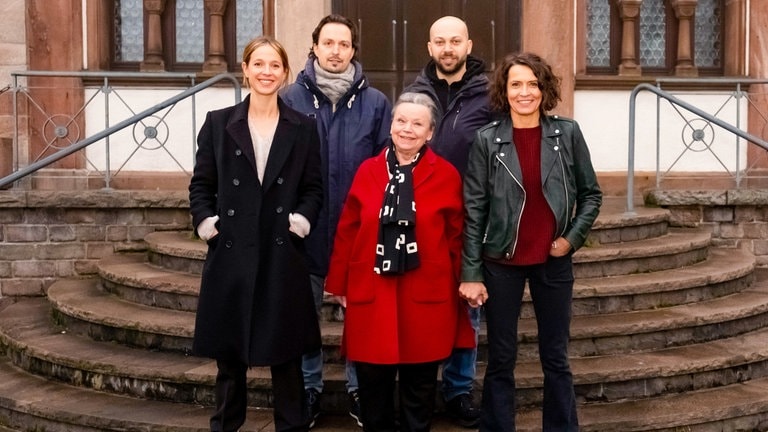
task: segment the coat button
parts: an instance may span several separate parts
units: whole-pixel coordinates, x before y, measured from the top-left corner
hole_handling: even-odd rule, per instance
[[[233,185],[235,186],[239,186],[240,182],[240,180],[236,178],[232,180]]]
[[[276,213],[281,214],[283,211],[284,210],[282,206],[280,206],[276,208]]]
[[[232,242],[233,241],[229,240],[225,242],[225,247],[227,248],[231,248],[232,246]]]
[[[500,142],[501,140],[498,136],[495,140],[496,142]]]
[[[277,237],[275,240],[276,244],[279,245],[283,245],[284,243],[284,239],[281,237]]]
[[[230,216],[234,216],[235,212],[235,210],[233,209],[228,209],[227,211],[227,215]]]
[[[284,183],[284,179],[281,177],[280,177],[276,179],[276,183],[278,184],[282,184]]]
[[[235,154],[237,156],[241,156],[242,154],[242,150],[238,149],[236,149]]]

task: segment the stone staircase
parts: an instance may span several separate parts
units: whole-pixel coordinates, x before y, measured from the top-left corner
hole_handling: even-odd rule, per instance
[[[620,201],[607,200],[587,246],[574,255],[576,280],[570,353],[583,431],[768,431],[768,269],[756,268],[753,256],[741,250],[711,246],[709,232],[699,229],[671,229],[665,210],[639,207],[635,216],[623,214]],[[206,250],[205,244],[192,239],[189,232],[156,232],[146,236],[147,252],[118,254],[100,261],[98,278],[58,281],[49,288],[47,298],[1,299],[0,308],[0,403],[0,426],[12,431],[207,431],[216,367],[212,361],[189,356],[199,275]],[[326,359],[323,415],[314,431],[341,431],[358,429],[345,414],[344,371],[339,349],[342,326],[338,305],[324,306],[322,328]],[[529,303],[521,315],[519,361],[516,374],[519,402],[518,431],[539,431],[543,379],[537,357],[535,322]],[[272,431],[269,369],[255,368],[249,374],[249,419],[243,431]],[[480,338],[477,390],[481,388],[487,351],[484,328]],[[459,431],[438,413],[434,431]]]

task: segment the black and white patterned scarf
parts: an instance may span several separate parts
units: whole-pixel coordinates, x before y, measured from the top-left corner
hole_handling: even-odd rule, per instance
[[[380,219],[376,252],[376,260],[374,270],[377,274],[400,274],[418,267],[420,263],[415,233],[416,207],[414,195],[412,171],[422,157],[427,147],[423,146],[411,164],[402,166],[398,163],[393,143],[386,152],[387,167],[390,179],[386,187],[382,207],[379,214]]]

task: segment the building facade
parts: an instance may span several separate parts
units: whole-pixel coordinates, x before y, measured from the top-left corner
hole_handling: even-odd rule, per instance
[[[768,78],[768,0],[423,0],[107,0],[12,0],[4,2],[0,22],[8,29],[0,39],[0,87],[13,87],[0,96],[1,171],[22,167],[70,143],[104,129],[103,106],[88,105],[102,85],[99,77],[16,77],[16,86],[12,73],[20,71],[56,71],[165,74],[167,79],[112,78],[128,104],[159,100],[183,88],[190,75],[195,83],[225,71],[239,75],[242,46],[255,35],[272,34],[287,47],[294,76],[304,66],[315,24],[327,13],[341,13],[355,20],[361,31],[360,59],[372,84],[394,99],[428,60],[426,45],[429,25],[439,16],[455,15],[467,20],[474,43],[473,54],[485,60],[490,74],[506,53],[520,50],[536,52],[546,58],[562,78],[563,98],[555,113],[578,119],[592,151],[595,167],[602,175],[625,175],[629,162],[628,141],[631,91],[640,83],[649,83],[670,91],[694,105],[764,140],[768,139],[766,84],[760,81]],[[763,149],[744,145],[738,139],[697,116],[684,116],[649,93],[637,96],[636,145],[633,162],[635,171],[731,172],[762,165]],[[152,155],[123,165],[98,162],[110,157],[106,146],[90,146],[88,158],[69,157],[53,165],[56,169],[114,170],[116,166],[135,171],[191,170],[195,130],[186,130],[179,155],[164,163]],[[231,104],[231,90],[223,89],[200,95],[192,114],[199,121],[208,109]],[[9,96],[18,88],[33,89],[34,99],[21,106]],[[53,130],[50,136],[67,135],[63,143],[46,140],[45,125]],[[182,124],[186,120],[170,117],[165,121]],[[125,115],[138,111],[130,107]]]

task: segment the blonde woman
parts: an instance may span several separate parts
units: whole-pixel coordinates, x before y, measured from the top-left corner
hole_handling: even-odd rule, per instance
[[[216,410],[210,421],[211,432],[237,431],[245,422],[247,402],[246,370],[252,366],[271,366],[276,431],[300,431],[309,429],[309,418],[305,404],[301,361],[302,355],[320,348],[320,335],[304,253],[303,239],[313,226],[323,201],[318,137],[314,121],[286,106],[277,94],[291,75],[285,49],[271,37],[259,37],[249,43],[243,53],[242,70],[250,94],[242,103],[209,113],[199,133],[195,168],[189,189],[192,220],[197,234],[208,243],[208,253],[203,270],[193,347],[193,354],[216,359],[218,370],[216,381]]]

